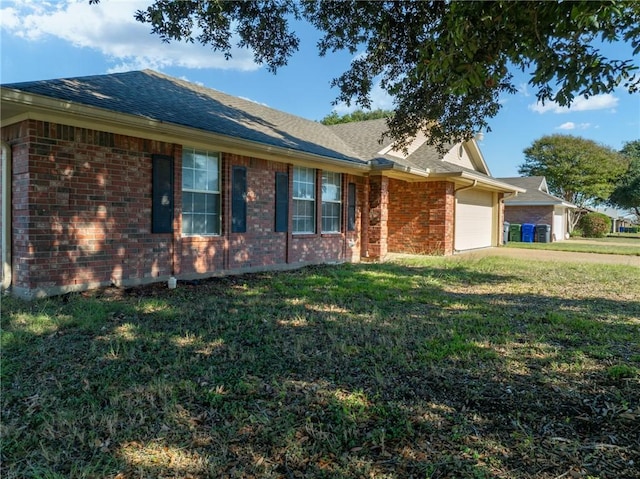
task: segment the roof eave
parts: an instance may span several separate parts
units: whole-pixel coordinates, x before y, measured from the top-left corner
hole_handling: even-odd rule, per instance
[[[491,175],[491,173],[484,157],[475,138],[470,138],[472,139],[462,142],[462,145],[467,148],[471,158],[476,160],[476,169],[479,165],[483,169],[487,175]],[[458,145],[454,145],[454,149],[455,147]]]
[[[568,208],[577,208],[577,206],[563,201],[556,201],[558,202],[550,201],[526,201],[528,200],[520,201],[517,199],[512,199],[508,200],[505,200],[505,205],[510,206],[562,206]]]
[[[462,180],[466,180],[472,183],[477,180],[477,184],[499,192],[508,193],[523,193],[527,190],[492,178],[488,178],[481,175],[477,175],[466,171],[459,171],[457,172],[451,172],[433,173],[429,176],[433,179],[438,178],[450,178]]]
[[[371,164],[370,166],[372,174],[380,173],[390,177],[411,181],[422,181],[431,175],[430,169],[422,169],[414,168],[394,163],[386,163],[381,165]]]

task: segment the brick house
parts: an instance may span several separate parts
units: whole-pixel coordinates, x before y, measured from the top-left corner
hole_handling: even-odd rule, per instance
[[[418,137],[406,155],[378,142],[386,124],[377,120],[330,127],[151,71],[140,71],[87,77],[2,85],[2,154],[1,211],[3,286],[18,296],[30,298],[111,285],[131,285],[176,279],[185,280],[224,274],[298,267],[309,264],[383,259],[389,252],[417,252],[449,255],[458,250],[499,245],[502,239],[503,195],[523,190],[492,177],[475,141],[453,146],[444,157]]]
[[[536,225],[541,224],[551,225],[551,230],[550,240],[555,241],[561,241],[565,239],[568,233],[569,217],[570,210],[578,208],[577,206],[560,198],[553,196],[549,192],[545,176],[532,176],[530,177],[519,177],[501,178],[500,180],[527,190],[517,196],[504,199],[504,218],[506,222],[521,224],[527,223]]]

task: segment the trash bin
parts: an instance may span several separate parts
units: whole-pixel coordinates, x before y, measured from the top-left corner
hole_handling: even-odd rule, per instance
[[[534,240],[534,233],[535,225],[526,223],[522,225],[522,229],[521,227],[522,235],[522,242],[533,242]]]
[[[540,224],[535,226],[535,233],[536,237],[534,241],[542,243],[549,243],[551,239],[551,226],[547,224]]]
[[[520,242],[521,240],[521,224],[515,224],[511,223],[509,227],[509,241],[516,242]]]
[[[505,245],[508,243],[509,239],[510,223],[505,221],[503,225],[503,244]]]

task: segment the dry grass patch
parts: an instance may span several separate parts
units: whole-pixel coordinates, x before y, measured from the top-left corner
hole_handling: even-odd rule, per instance
[[[28,303],[2,298],[2,477],[83,478],[221,477],[300,478],[536,478],[577,477],[637,479],[640,460],[640,269],[609,265],[535,264],[503,258],[472,260],[461,258],[408,259],[398,263],[315,267],[289,272],[214,279],[167,289],[163,285],[100,291]]]

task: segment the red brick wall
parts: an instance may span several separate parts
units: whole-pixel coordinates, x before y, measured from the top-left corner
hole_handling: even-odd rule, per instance
[[[389,181],[388,248],[390,252],[440,254],[449,255],[453,253],[454,189],[453,183],[447,182],[430,182],[410,183],[395,179]]]
[[[368,256],[371,258],[384,258],[388,251],[388,232],[389,210],[389,178],[380,176],[373,176],[369,178],[369,202],[368,206],[369,210],[368,221]]]
[[[287,233],[274,233],[275,221],[275,172],[287,172],[287,165],[258,159],[226,154],[222,156],[227,163],[224,167],[226,182],[224,180],[226,204],[230,204],[231,192],[231,172],[232,166],[243,166],[247,168],[247,233],[229,233],[229,257],[228,268],[234,269],[238,268],[279,264],[286,263],[286,249]],[[230,215],[225,215],[225,229],[230,232]]]
[[[131,278],[150,279],[170,274],[171,235],[150,235],[151,196],[151,161],[149,151],[166,154],[172,154],[174,145],[31,120],[3,129],[3,138],[15,144],[13,162],[13,239],[14,287],[29,290],[115,283]]]
[[[13,288],[20,295],[53,294],[114,283],[119,284],[160,281],[173,274],[181,278],[204,276],[229,270],[244,270],[288,264],[360,260],[360,220],[356,231],[332,235],[299,236],[274,232],[275,172],[288,171],[292,183],[291,167],[286,164],[222,153],[222,188],[223,227],[221,237],[181,237],[181,163],[182,147],[178,145],[32,120],[28,120],[2,129],[2,138],[13,144]],[[152,153],[174,157],[175,201],[174,234],[151,234],[152,178]],[[247,170],[247,233],[230,233],[230,215],[223,213],[229,210],[231,169],[234,165],[245,166]],[[344,224],[346,230],[346,186],[350,181],[358,184],[358,219],[361,218],[364,201],[364,178],[345,175]]]
[[[553,225],[553,206],[514,206],[506,205],[504,215],[506,221],[510,223],[516,223],[520,224],[527,223],[531,223],[535,225],[540,224],[544,224]]]
[[[365,226],[363,224],[363,207],[369,196],[364,194],[367,186],[365,178],[351,175],[344,175],[345,186],[344,199],[345,205],[347,204],[347,185],[354,182],[356,186],[356,203],[355,226],[355,230],[351,231],[347,231],[345,226],[346,236],[344,260],[351,262],[359,262],[362,255],[363,241],[363,230]],[[344,212],[344,224],[347,225],[347,210],[345,206]]]

